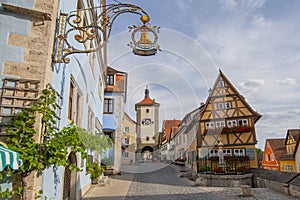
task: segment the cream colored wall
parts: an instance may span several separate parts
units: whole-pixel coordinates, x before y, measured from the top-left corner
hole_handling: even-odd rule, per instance
[[[158,107],[154,106],[142,106],[140,110],[141,124],[139,128],[140,128],[140,134],[141,143],[154,144],[156,140],[152,138],[158,133],[158,116],[157,111]],[[146,118],[149,118],[154,122],[149,125],[144,125],[142,124],[142,120]],[[146,112],[146,109],[149,109],[149,113]],[[146,137],[149,137],[149,141],[146,140]]]
[[[126,159],[123,155],[122,158],[123,164],[126,164],[135,163],[135,159],[136,143],[136,123],[129,118],[128,117],[127,115],[124,115],[123,126],[124,124],[123,142],[124,145],[125,143],[125,138],[129,138],[129,144],[128,148],[125,149],[125,151],[129,152],[129,157],[127,158]],[[126,132],[125,129],[127,127],[129,127],[129,132]]]
[[[296,170],[299,174],[300,172],[300,150],[299,145],[296,151],[295,158]]]

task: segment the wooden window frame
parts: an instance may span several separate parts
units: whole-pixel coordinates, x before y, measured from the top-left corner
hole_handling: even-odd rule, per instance
[[[113,114],[114,112],[114,99],[110,98],[104,98],[104,106],[103,113],[106,114]]]

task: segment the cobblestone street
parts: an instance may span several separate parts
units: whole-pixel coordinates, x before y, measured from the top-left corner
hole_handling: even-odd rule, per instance
[[[202,199],[209,200],[235,200],[239,199],[246,200],[253,200],[257,199],[270,200],[292,200],[296,198],[282,194],[267,188],[252,188],[252,197],[240,197],[240,188],[203,187],[194,187],[194,182],[187,179],[179,177],[179,167],[170,165],[157,170],[143,173],[124,173],[121,175],[115,175],[114,177],[110,177],[110,183],[106,186],[93,186],[84,197],[83,200],[178,200]],[[145,166],[149,170],[154,163],[143,163],[139,165],[139,170]]]

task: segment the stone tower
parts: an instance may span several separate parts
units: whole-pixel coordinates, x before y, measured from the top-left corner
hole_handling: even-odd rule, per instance
[[[144,99],[139,102],[140,103],[135,104],[136,115],[137,127],[137,160],[152,160],[155,156],[153,152],[157,149],[157,140],[159,129],[159,108],[160,104],[151,99],[149,95],[149,90],[146,86],[145,93],[145,95]]]

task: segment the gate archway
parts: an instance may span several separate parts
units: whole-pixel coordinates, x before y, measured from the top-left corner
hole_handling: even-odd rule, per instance
[[[142,150],[141,152],[143,160],[147,161],[148,160],[153,160],[153,148],[149,146],[145,146]]]

